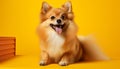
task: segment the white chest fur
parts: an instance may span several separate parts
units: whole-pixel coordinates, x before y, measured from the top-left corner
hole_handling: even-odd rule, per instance
[[[49,56],[54,57],[58,55],[58,53],[59,55],[62,49],[63,43],[64,45],[65,40],[62,36],[58,34],[54,31],[48,31],[48,39],[47,39],[49,47],[48,46],[48,50]]]

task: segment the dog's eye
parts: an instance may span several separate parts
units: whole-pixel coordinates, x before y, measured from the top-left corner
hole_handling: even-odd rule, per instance
[[[51,19],[55,19],[55,16],[51,16]]]
[[[65,19],[65,16],[63,15],[60,17],[63,19]]]

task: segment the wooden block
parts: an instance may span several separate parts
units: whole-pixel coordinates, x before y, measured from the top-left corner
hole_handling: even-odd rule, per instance
[[[0,37],[0,61],[4,59],[7,59],[13,56],[15,56],[16,45],[16,41],[15,37]]]

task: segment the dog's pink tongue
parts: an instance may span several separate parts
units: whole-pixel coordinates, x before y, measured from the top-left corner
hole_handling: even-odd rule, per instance
[[[63,33],[62,32],[62,29],[57,27],[55,27],[56,32],[59,34]]]

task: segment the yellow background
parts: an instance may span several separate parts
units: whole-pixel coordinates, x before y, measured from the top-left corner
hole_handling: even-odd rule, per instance
[[[78,34],[81,35],[85,35],[94,34],[98,41],[103,52],[107,55],[113,60],[120,59],[120,4],[119,0],[71,0],[73,6],[73,10],[75,15],[75,21],[79,27],[79,31]],[[42,0],[0,0],[0,36],[11,36],[16,37],[17,41],[17,50],[16,48],[17,55],[36,55],[38,56],[40,51],[39,47],[39,43],[38,38],[36,34],[36,27],[39,23],[40,22],[39,20],[41,5],[41,3],[44,1]],[[43,0],[46,1],[47,2],[54,7],[59,7],[67,1],[68,0]]]

